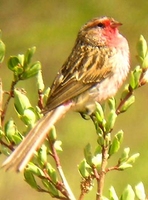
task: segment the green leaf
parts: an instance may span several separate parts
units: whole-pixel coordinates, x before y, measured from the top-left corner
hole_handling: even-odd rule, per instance
[[[38,158],[40,162],[41,164],[42,162],[43,167],[47,162],[47,148],[43,143],[42,145],[38,152]]]
[[[100,154],[102,151],[102,147],[99,145],[98,145],[95,150],[94,155]]]
[[[104,145],[107,146],[105,147],[110,146],[111,142],[111,134],[109,133],[108,132],[105,136]]]
[[[112,185],[109,190],[110,200],[119,200],[115,191],[114,187]]]
[[[103,124],[102,123],[104,120],[104,112],[102,106],[98,103],[96,101],[96,109],[95,116],[96,114],[97,121],[99,124]]]
[[[40,69],[41,71],[41,63],[38,61],[36,62],[30,66],[27,70],[22,73],[21,78],[23,80],[30,78],[37,75],[39,71]]]
[[[148,69],[148,51],[143,61],[142,66],[143,69]]]
[[[91,145],[89,143],[85,146],[84,151],[84,155],[87,163],[91,166],[92,164],[92,160],[93,156],[91,150]]]
[[[101,135],[102,137],[103,133],[102,127],[101,129],[98,125],[96,128],[96,131],[98,136]],[[104,128],[104,127],[103,126],[103,128]]]
[[[57,137],[56,130],[54,126],[53,126],[50,131],[49,134],[49,138],[52,143],[54,143],[56,141]],[[61,147],[61,142],[60,145]]]
[[[110,110],[116,110],[116,102],[115,97],[114,99],[113,97],[109,99],[108,102],[108,103]]]
[[[56,184],[58,182],[58,178],[55,170],[50,164],[51,163],[47,163],[46,167],[48,174],[53,182],[54,183]]]
[[[32,173],[33,172],[31,172],[27,170],[25,170],[24,173],[25,181],[33,188],[37,189],[38,191],[39,186],[38,186],[36,181]]]
[[[123,140],[123,136],[124,132],[122,130],[118,131],[118,133],[116,134],[116,138],[117,137],[119,142],[121,143]]]
[[[12,119],[8,121],[7,121],[5,125],[5,133],[8,138],[8,139],[12,140],[12,136],[16,133],[16,126],[13,120]]]
[[[33,48],[28,48],[28,49],[25,54],[24,59],[24,63],[25,71],[29,66],[29,65],[31,62],[31,60],[36,50],[36,47],[31,47]]]
[[[135,186],[135,191],[136,195],[138,198],[138,199],[142,200],[146,200],[146,196],[144,186],[142,182],[141,182]]]
[[[130,92],[129,89],[129,85],[126,85],[121,95],[121,101],[125,99],[129,93]]]
[[[28,98],[25,96],[27,95],[25,95],[21,92],[19,90],[15,89],[14,92],[14,104],[17,111],[20,115],[23,115],[25,110],[30,107],[31,107],[31,105]]]
[[[137,153],[133,155],[128,158],[126,162],[130,164],[131,163],[132,165],[135,161],[140,155],[141,154]]]
[[[133,90],[135,88],[135,84],[134,73],[135,72],[131,71],[130,78],[130,85]]]
[[[142,58],[145,58],[147,51],[147,43],[144,37],[141,35],[137,44],[137,48],[138,56]]]
[[[116,134],[115,134],[112,144],[110,145],[109,152],[109,156],[113,155],[114,153],[118,152],[119,149],[123,138],[123,131],[121,130]]]
[[[44,94],[43,99],[44,105],[45,105],[49,96],[50,90],[49,86],[45,91]]]
[[[104,139],[103,134],[98,134],[98,136],[97,143],[101,146],[105,145],[104,144]]]
[[[42,170],[37,166],[33,163],[31,162],[29,162],[27,166],[26,171],[28,171],[33,172],[31,173],[39,177],[42,176],[44,177],[44,174]]]
[[[82,177],[86,178],[90,176],[92,172],[92,170],[90,166],[90,164],[89,166],[84,158],[79,165],[78,168],[80,173]]]
[[[18,144],[22,141],[23,137],[22,136],[17,129],[17,128],[13,120],[8,120],[10,121],[6,122],[5,127],[5,134],[7,138],[10,142],[15,142],[13,143]]]
[[[44,89],[44,84],[42,75],[42,71],[40,69],[37,74],[37,85],[39,90],[43,91]]]
[[[13,135],[13,141],[16,145],[19,144],[20,144],[21,140],[22,142],[23,137],[18,131],[17,134]]]
[[[57,197],[58,199],[59,193],[55,186],[50,182],[46,179],[42,179],[42,182],[44,185],[48,190],[52,197]]]
[[[112,143],[110,146],[109,151],[109,156],[113,155],[114,153],[118,152],[118,151],[120,147],[120,143],[117,137],[115,135]]]
[[[32,107],[28,107],[30,108],[25,109],[23,113],[20,118],[21,118],[22,121],[28,126],[33,127],[33,126],[38,118],[37,114],[33,108]]]
[[[135,195],[133,190],[131,186],[129,185],[128,185],[123,192],[121,197],[120,200],[135,200]]]
[[[128,158],[129,157],[130,149],[129,147],[125,148],[124,148],[123,152],[119,160],[119,163],[125,162]]]
[[[115,110],[111,110],[107,119],[105,127],[107,132],[110,132],[113,128],[116,121],[117,115]]]
[[[121,109],[121,112],[125,112],[135,101],[135,97],[136,96],[132,95],[127,99],[129,100],[126,100],[126,101],[123,105]]]
[[[23,70],[24,72],[24,68],[23,64],[24,66],[24,54],[18,54],[17,58],[18,58],[21,65],[22,66],[23,66]]]
[[[123,162],[123,163],[119,165],[118,169],[120,170],[124,170],[128,168],[131,168],[132,166],[132,165],[125,162]]]
[[[35,114],[31,108],[26,108],[28,109],[25,109],[22,118],[23,116],[23,121],[27,124],[34,124],[36,120]]]
[[[59,152],[63,151],[62,146],[61,148],[62,144],[62,141],[56,140],[54,143],[54,149],[55,147],[56,151],[61,151]]]
[[[4,59],[5,55],[5,45],[2,41],[1,39],[0,41],[0,63],[2,63]],[[1,35],[1,31],[0,33]]]
[[[140,66],[137,66],[134,71],[131,72],[130,82],[130,86],[132,89],[136,89],[139,85],[139,81],[142,73],[142,68],[141,70]]]
[[[21,65],[20,61],[17,56],[11,56],[8,61],[8,68],[15,73],[16,76],[20,74],[22,74],[23,70],[23,66]]]

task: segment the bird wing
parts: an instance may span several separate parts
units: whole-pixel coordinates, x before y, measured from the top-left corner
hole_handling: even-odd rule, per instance
[[[60,71],[59,71],[51,88],[51,91],[45,108],[45,112],[53,109],[65,102],[79,95],[87,90],[97,83],[103,81],[106,77],[111,76],[113,69],[113,64],[109,62],[111,55],[107,53],[112,51],[108,51],[107,47],[103,47],[103,48],[87,46],[87,47],[81,45],[79,48],[74,48],[72,52],[67,61],[63,66]]]

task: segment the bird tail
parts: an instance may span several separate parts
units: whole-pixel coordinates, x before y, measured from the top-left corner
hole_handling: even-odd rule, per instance
[[[41,145],[44,140],[54,124],[70,109],[72,104],[71,103],[67,103],[69,104],[59,106],[54,110],[48,113],[42,118],[40,119],[22,142],[3,163],[2,166],[3,167],[7,170],[8,170],[11,168],[15,169],[17,171],[22,171],[26,166],[28,162],[29,162],[35,151]]]

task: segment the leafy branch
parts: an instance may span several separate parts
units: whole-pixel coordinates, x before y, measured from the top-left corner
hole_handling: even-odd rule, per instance
[[[115,98],[110,98],[104,107],[96,102],[96,112],[91,115],[90,118],[95,126],[97,138],[95,151],[92,153],[92,146],[88,143],[84,148],[84,157],[78,166],[78,170],[81,176],[79,200],[83,200],[88,192],[94,189],[94,185],[97,183],[96,200],[109,199],[113,200],[142,199],[146,199],[143,183],[137,184],[134,191],[130,185],[127,186],[119,198],[113,186],[110,187],[109,192],[109,198],[103,196],[103,190],[105,186],[105,180],[106,174],[112,171],[124,171],[124,170],[132,167],[135,160],[139,157],[139,153],[136,153],[130,156],[130,148],[128,147],[124,148],[114,167],[107,164],[119,150],[123,140],[124,132],[120,129],[116,134],[112,134],[118,115],[126,112],[135,101],[134,92],[148,82],[148,51],[147,44],[143,36],[140,36],[137,47],[139,65],[132,71],[131,71],[129,83],[124,88],[118,103]],[[13,72],[13,79],[10,84],[10,90],[5,92],[3,89],[2,80],[0,80],[0,128],[0,151],[7,156],[11,153],[22,140],[27,132],[32,128],[38,119],[42,117],[41,111],[45,104],[50,90],[49,88],[45,88],[42,76],[40,61],[31,62],[35,51],[35,47],[28,49],[25,54],[19,54],[16,56],[10,56],[8,63],[8,68]],[[60,160],[59,154],[62,150],[62,143],[58,140],[55,127],[53,127],[42,146],[35,154],[32,160],[28,164],[24,172],[25,181],[33,188],[38,191],[48,193],[51,197],[59,199],[75,200],[76,199],[68,183],[64,174]],[[18,81],[24,81],[31,77],[36,77],[38,89],[38,98],[36,107],[32,106],[26,93],[23,88],[17,88]],[[17,114],[19,119],[23,122],[26,128],[25,132],[21,133],[12,118],[6,122],[6,113],[9,112],[9,105],[11,100],[13,100],[15,109],[14,110]],[[1,39],[0,41],[0,63],[3,63],[5,52],[5,46]],[[55,166],[53,166],[49,160],[54,160]],[[7,95],[5,102],[3,96]]]

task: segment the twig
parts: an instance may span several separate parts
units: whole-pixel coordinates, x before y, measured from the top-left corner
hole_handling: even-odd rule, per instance
[[[84,198],[85,194],[81,189],[81,193],[78,200],[83,200]]]
[[[4,122],[6,112],[8,107],[8,103],[9,105],[10,100],[13,96],[14,88],[18,81],[12,81],[11,86],[9,93],[9,95],[4,106],[4,108],[1,115],[1,121],[2,127]]]
[[[1,140],[0,139],[0,144],[1,144],[6,147],[12,151],[14,151],[14,150],[13,146],[11,146]]]
[[[129,93],[124,97],[125,98],[121,100],[116,110],[116,114],[118,115],[122,112],[120,110],[126,101],[130,98],[133,93],[133,89],[129,86]]]
[[[101,169],[99,175],[99,179],[97,179],[97,189],[96,200],[100,200],[102,199],[104,184],[105,177],[106,171],[107,162],[108,158],[108,145],[107,147],[103,146],[102,149],[102,160]]]
[[[60,160],[56,151],[54,147],[54,146],[53,142],[52,144],[50,143],[51,148],[53,155],[52,155],[55,161],[57,169],[61,178],[66,191],[67,191],[67,193],[69,200],[76,200],[76,199],[73,194],[67,181],[63,172],[60,162]],[[49,140],[50,142],[50,139]]]
[[[66,190],[67,190],[69,199],[72,200],[76,200],[76,199],[73,194],[67,181],[64,174],[61,166],[59,166],[61,165],[57,166],[57,168],[61,177],[61,178]]]
[[[107,172],[105,173],[112,171],[117,170],[118,172],[119,168],[117,164],[116,166],[110,167],[105,170]]]
[[[46,169],[43,170],[44,171],[45,176],[49,180],[49,182],[51,182],[55,186],[55,188],[57,188],[65,197],[60,197],[61,196],[55,197],[59,199],[65,199],[66,200],[67,199],[68,200],[69,198],[67,199],[67,191],[65,191],[65,188],[63,188],[63,184],[60,183],[57,183],[56,184],[51,179],[47,172]],[[66,198],[65,198],[66,197]]]
[[[100,172],[98,172],[96,168],[93,168],[94,176],[97,181],[97,187],[96,200],[100,200],[102,199],[104,184],[105,176],[106,172],[106,168],[108,159],[108,147],[109,149],[108,145],[104,144],[102,146],[102,160]],[[96,128],[96,132],[98,128],[98,123],[97,122],[96,117],[95,115],[91,115],[91,118]],[[99,127],[102,129],[103,133],[103,138],[105,139],[107,133],[105,131],[103,127],[102,128],[100,124]]]
[[[116,110],[116,114],[118,115],[122,112],[120,110],[126,101],[130,98],[133,93],[134,90],[139,88],[143,86],[147,83],[147,79],[145,79],[146,72],[147,73],[148,73],[147,69],[143,69],[143,70],[139,79],[138,86],[135,88],[133,90],[133,87],[132,89],[130,85],[128,86],[129,92],[124,98],[124,99],[121,100]]]

